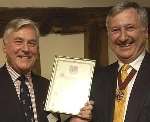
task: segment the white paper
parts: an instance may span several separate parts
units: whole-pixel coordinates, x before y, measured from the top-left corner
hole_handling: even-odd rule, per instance
[[[77,115],[80,111],[80,110],[89,99],[90,92],[93,74],[95,63],[95,61],[91,60],[76,59],[63,57],[57,57],[55,61],[51,82],[45,108],[46,111],[50,111],[62,113]]]

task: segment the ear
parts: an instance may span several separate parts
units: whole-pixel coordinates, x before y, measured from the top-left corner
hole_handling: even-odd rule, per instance
[[[2,48],[4,53],[6,53],[6,43],[3,39]]]
[[[148,32],[148,28],[147,27],[144,31],[145,35],[145,39],[148,40],[148,34],[149,36]]]

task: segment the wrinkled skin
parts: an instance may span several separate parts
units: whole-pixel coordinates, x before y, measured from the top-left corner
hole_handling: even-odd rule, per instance
[[[110,20],[108,30],[108,35],[111,47],[114,53],[115,53],[119,60],[120,60],[125,63],[129,63],[133,61],[142,53],[145,48],[146,41],[148,37],[148,35],[147,28],[146,28],[143,26],[137,13],[134,8],[128,8],[130,9],[126,9],[112,17],[110,17]]]

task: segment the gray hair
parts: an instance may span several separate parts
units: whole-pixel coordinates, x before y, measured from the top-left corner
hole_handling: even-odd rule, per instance
[[[127,9],[131,8],[135,9],[138,15],[142,25],[144,26],[142,27],[148,28],[148,15],[146,9],[142,7],[138,4],[135,2],[124,1],[120,2],[113,7],[112,8],[109,12],[106,19],[106,24],[107,30],[109,28],[110,20],[110,18]]]
[[[6,26],[3,36],[4,41],[8,36],[10,34],[13,32],[15,32],[22,28],[22,27],[29,26],[33,27],[34,31],[35,30],[37,37],[37,42],[39,39],[40,34],[37,24],[35,22],[29,19],[25,19],[19,18],[18,19],[14,19],[9,22]]]

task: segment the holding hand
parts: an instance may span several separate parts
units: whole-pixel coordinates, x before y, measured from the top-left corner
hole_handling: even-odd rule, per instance
[[[73,116],[70,121],[71,122],[87,122],[91,120],[92,116],[92,111],[94,103],[94,101],[88,101],[85,105],[80,111],[80,112],[77,116]]]

